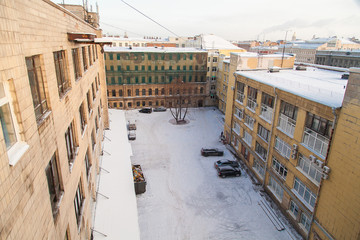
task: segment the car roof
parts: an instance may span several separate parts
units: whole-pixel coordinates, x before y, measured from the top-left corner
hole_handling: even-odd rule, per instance
[[[238,168],[235,168],[230,165],[225,165],[223,166],[219,166],[219,169],[222,170],[235,170]]]

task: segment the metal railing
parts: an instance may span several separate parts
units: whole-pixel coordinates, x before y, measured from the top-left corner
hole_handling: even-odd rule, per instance
[[[262,104],[261,107],[261,111],[260,116],[266,120],[267,121],[271,123],[272,122],[273,114],[273,109],[268,106],[264,104]]]
[[[278,127],[285,133],[292,137],[294,136],[295,126],[296,125],[296,121],[288,117],[283,114],[280,114],[279,119],[279,123]]]
[[[254,100],[248,97],[247,103],[247,107],[252,110],[255,111],[255,110],[257,106],[256,100]]]
[[[326,155],[329,143],[329,139],[326,137],[308,128],[305,128],[303,139],[303,143],[308,147],[313,150],[317,153],[323,157],[326,157]]]

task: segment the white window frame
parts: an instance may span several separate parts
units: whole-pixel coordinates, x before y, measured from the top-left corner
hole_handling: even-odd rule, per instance
[[[234,132],[239,136],[240,136],[241,130],[241,129],[240,125],[236,122],[234,122],[233,129]]]
[[[283,140],[277,136],[276,135],[275,142],[275,149],[283,156],[288,159],[290,159],[291,152],[291,148],[289,144],[288,144]]]
[[[301,172],[313,182],[317,185],[319,186],[321,179],[322,175],[322,171],[321,168],[318,167],[317,164],[313,163],[307,158],[304,155],[300,154],[299,153],[299,158],[298,162],[297,169]]]
[[[294,182],[294,186],[292,190],[301,201],[302,201],[312,212],[315,205],[316,200],[317,196],[299,179],[296,177],[295,176]],[[309,196],[308,199],[305,199],[307,195]]]
[[[288,212],[291,214],[294,219],[297,219],[297,217],[299,214],[300,213],[298,205],[293,201],[291,199]]]
[[[245,130],[244,131],[244,135],[243,139],[251,148],[252,144],[252,135]]]
[[[282,202],[283,197],[283,193],[284,191],[280,184],[272,177],[270,175],[269,179],[268,188],[269,188],[271,192],[273,192],[275,196],[279,201],[280,202]]]
[[[240,120],[244,118],[244,110],[242,109],[238,109],[240,108],[235,107],[234,115]]]
[[[12,103],[13,102],[10,94],[10,90],[8,84],[9,83],[4,82],[0,83],[2,87],[0,87],[1,91],[3,91],[4,96],[0,98],[0,107],[2,107],[6,105],[8,105],[11,116],[12,124],[14,129],[15,135],[15,141],[8,149],[5,145],[5,149],[7,149],[7,152],[9,160],[9,165],[14,166],[21,158],[27,150],[28,150],[29,146],[26,142],[21,141],[21,137],[19,133],[20,131],[16,116],[15,117],[14,111],[15,113]],[[4,135],[1,137],[5,138]]]
[[[288,174],[288,169],[273,156],[272,161],[272,167],[275,172],[283,179],[286,180],[287,172]]]
[[[244,117],[245,123],[245,125],[251,129],[252,130],[253,130],[255,122],[255,119],[250,116],[246,114],[245,115],[245,119]]]
[[[307,214],[305,214],[304,212],[301,214],[300,223],[299,223],[303,229],[307,232],[309,232],[310,231],[311,221]]]
[[[265,174],[265,170],[264,168],[258,161],[254,159],[253,164],[253,168],[257,174],[261,179],[264,179]]]

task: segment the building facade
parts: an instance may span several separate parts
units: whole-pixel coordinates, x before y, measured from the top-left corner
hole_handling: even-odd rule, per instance
[[[0,118],[2,127],[0,137],[0,239],[90,239],[92,224],[92,209],[96,196],[96,180],[99,169],[99,161],[104,129],[108,127],[108,119],[104,62],[100,47],[94,44],[94,37],[101,37],[101,32],[80,18],[51,1],[45,0],[21,1],[16,0],[0,2],[0,22],[2,39],[0,63]],[[72,37],[85,38],[83,42],[68,40]]]
[[[169,107],[174,107],[178,100],[179,95],[187,97],[185,104],[191,107],[201,107],[205,106],[209,95],[206,91],[208,83],[206,80],[207,53],[201,50],[181,48],[150,48],[106,48],[105,51],[108,93],[108,100],[110,108],[130,109],[135,108],[160,106]],[[179,81],[183,83],[181,89],[176,85]]]
[[[331,144],[326,163],[330,170],[327,180],[322,182],[319,194],[319,200],[316,207],[312,227],[310,234],[310,239],[318,240],[333,239],[360,239],[360,214],[359,195],[360,183],[359,178],[360,168],[359,164],[360,160],[359,144],[360,130],[359,118],[360,120],[360,105],[359,90],[360,82],[360,68],[350,70],[350,75],[341,110],[337,117],[337,122]]]
[[[315,64],[347,68],[356,67],[360,67],[360,50],[349,51],[337,50],[335,51],[317,51],[315,55]]]
[[[238,155],[247,166],[254,177],[264,188],[302,236],[308,239],[319,194],[319,190],[322,183],[327,180],[329,171],[326,161],[336,118],[340,111],[341,103],[347,81],[341,79],[342,73],[315,69],[309,69],[308,71],[298,70],[280,70],[280,72],[258,71],[236,72],[235,95],[233,99],[233,107],[231,113],[226,115],[226,122],[231,122],[231,129],[224,128],[226,137],[234,148]],[[334,83],[326,83],[330,79],[339,79]],[[309,93],[304,93],[306,88]],[[321,86],[321,82],[327,87]]]

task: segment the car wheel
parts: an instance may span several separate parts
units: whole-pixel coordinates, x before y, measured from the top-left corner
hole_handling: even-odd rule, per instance
[[[239,177],[241,175],[238,173],[237,172],[236,177]]]

